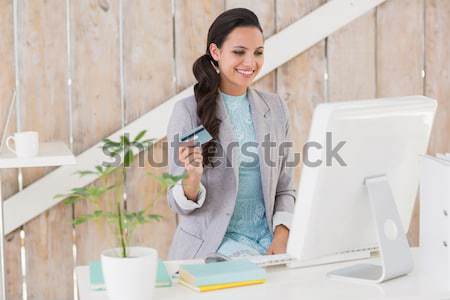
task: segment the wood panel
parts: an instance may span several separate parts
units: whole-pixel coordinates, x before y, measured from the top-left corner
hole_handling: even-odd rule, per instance
[[[151,206],[150,213],[162,215],[163,219],[158,222],[149,223],[136,230],[133,243],[135,245],[151,247],[157,249],[159,254],[163,259],[167,258],[169,249],[177,223],[174,213],[169,209],[166,199],[166,192],[162,189],[156,179],[146,174],[150,173],[156,176],[168,171],[167,164],[167,141],[166,139],[156,144],[142,156],[142,160],[137,158],[131,167],[128,171],[129,176],[128,187],[129,190],[127,199],[128,209],[135,211]]]
[[[8,0],[1,0],[0,5],[0,41],[0,71],[0,136],[2,136],[6,120],[12,95],[15,88],[14,40],[13,15],[13,2]],[[19,229],[6,236],[5,251],[6,295],[8,299],[17,300],[22,299],[22,278],[20,254],[21,241]],[[2,199],[6,199],[18,191],[17,176],[17,170],[3,170],[0,171],[1,183],[1,193]],[[16,131],[16,114],[14,112],[11,118],[7,133],[9,135]]]
[[[278,93],[287,104],[291,115],[291,132],[294,143],[294,153],[301,153],[304,144],[308,136],[310,127],[312,114],[315,106],[325,100],[325,87],[324,74],[326,70],[325,47],[325,42],[321,41],[306,51],[296,57],[284,65],[278,68],[277,79]],[[276,7],[277,15],[277,31],[281,30],[322,5],[326,1],[322,0],[279,0]],[[301,171],[301,167],[296,167],[295,174],[295,181],[298,186]],[[301,166],[301,160],[298,165]]]
[[[256,0],[225,0],[225,9],[229,10],[228,9],[241,7],[246,8],[252,10],[256,14],[263,29],[264,37],[266,39],[268,38],[276,32],[275,21],[275,1],[273,0],[260,1]],[[268,74],[253,84],[253,87],[264,91],[271,92],[275,92],[276,88],[276,71]]]
[[[375,68],[376,64],[375,51],[375,11],[373,10],[367,14],[358,18],[349,24],[328,37],[327,44],[328,72],[328,91],[329,101],[364,99],[374,98],[376,95],[376,85],[375,81],[376,75]]]
[[[65,2],[57,0],[47,1],[24,1],[20,3],[19,12],[21,22],[19,26],[20,45],[21,117],[23,130],[34,130],[39,132],[40,140],[44,142],[48,141],[61,140],[67,143],[69,139],[69,132],[67,119],[68,107],[66,84],[66,61]],[[24,225],[25,236],[27,299],[73,299],[73,269],[72,244],[72,208],[60,204]],[[50,171],[50,168],[23,169],[24,186],[27,186]]]
[[[192,66],[195,60],[206,52],[207,33],[210,26],[216,17],[224,10],[224,0],[195,0],[189,1],[179,0],[175,0],[175,50],[176,72],[176,91],[178,92],[195,83],[195,78],[192,72]]]
[[[144,0],[124,1],[124,53],[125,87],[126,108],[127,124],[147,112],[175,94],[174,69],[173,26],[171,1],[161,0],[148,1]]]
[[[433,154],[450,152],[450,54],[450,2],[445,0],[432,0],[426,2],[425,47],[426,85],[425,94],[438,100],[438,108],[431,137],[429,152]]]
[[[73,56],[73,120],[74,152],[77,154],[93,145],[105,137],[111,134],[121,127],[121,109],[120,90],[118,1],[108,0],[99,1],[89,0],[84,1],[71,1],[71,16],[72,32],[71,36]],[[99,259],[101,251],[112,246],[113,237],[105,223],[99,224],[85,224],[76,228],[77,264],[86,264],[90,260]],[[93,207],[84,203],[75,205],[75,217],[92,211]],[[110,178],[102,179],[94,184],[111,183],[121,179],[121,174],[115,174]],[[113,192],[101,198],[103,203],[111,203],[113,199]]]
[[[386,2],[378,7],[377,15],[377,93],[378,97],[403,96],[423,93],[423,80],[421,74],[423,67],[423,45],[424,33],[423,4],[423,0],[392,0]]]
[[[377,14],[377,80],[377,97],[384,97],[414,95],[423,93],[423,79],[421,74],[423,69],[423,47],[424,37],[423,0],[390,0],[378,7]],[[419,221],[419,201],[416,200],[408,234],[409,241],[411,245],[418,245]]]
[[[170,1],[163,0],[153,1],[139,0],[127,3],[124,7],[124,33],[125,43],[124,59],[125,65],[126,108],[127,122],[131,121],[142,115],[175,94],[175,83],[174,62],[172,6]],[[151,166],[147,158],[149,153],[154,153],[155,157],[161,158],[165,154],[161,142],[152,148],[150,152],[144,152],[145,160],[141,166],[138,159],[127,171],[126,183],[127,195],[127,209],[133,211],[144,208],[146,204],[156,200],[161,197],[161,192],[156,183],[146,173],[150,172],[155,173],[168,172],[167,168],[162,169]],[[136,231],[133,244],[152,247],[156,249],[161,257],[166,258],[176,225],[176,216],[167,206],[164,194],[151,212],[163,215],[163,220],[158,223],[153,223],[143,226]],[[151,132],[153,128],[142,128]]]

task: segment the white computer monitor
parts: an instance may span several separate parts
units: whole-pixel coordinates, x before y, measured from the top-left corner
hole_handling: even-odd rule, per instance
[[[294,216],[290,232],[287,253],[303,261],[353,251],[362,251],[378,247],[381,237],[386,252],[391,251],[390,258],[398,254],[392,252],[405,250],[406,238],[403,231],[409,227],[418,187],[419,173],[419,157],[426,152],[437,104],[435,100],[422,96],[403,97],[318,104],[314,113],[308,142],[318,143],[309,149],[307,158],[310,163],[303,163]],[[346,142],[338,152],[346,165],[342,165],[334,159],[331,165],[326,165],[327,145],[327,134],[331,136],[333,145],[328,145],[329,150],[342,142]],[[360,270],[368,280],[385,281],[389,274],[380,275],[383,270],[378,269],[374,272]],[[410,262],[406,261],[401,272],[408,272]],[[395,204],[400,218],[396,224],[395,208]],[[322,164],[312,166],[318,159],[322,160]],[[389,202],[390,190],[394,201]],[[378,214],[379,220],[375,221],[374,213]],[[394,243],[399,241],[404,244],[399,246]],[[318,144],[322,145],[322,150],[316,148]],[[362,274],[349,274],[357,277]]]

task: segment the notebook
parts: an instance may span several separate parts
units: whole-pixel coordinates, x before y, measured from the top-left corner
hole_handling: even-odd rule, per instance
[[[254,280],[242,282],[237,282],[222,284],[213,285],[201,286],[195,286],[185,282],[183,280],[179,280],[178,282],[196,291],[200,292],[204,292],[217,290],[229,288],[246,286],[265,283],[266,280]]]
[[[219,285],[234,283],[240,283],[254,281],[266,280],[266,271],[260,267],[246,259],[242,259],[238,260],[234,260],[222,262],[205,264],[198,264],[180,265],[180,280],[190,285],[198,287],[204,286]]]
[[[101,261],[94,261],[89,264],[90,274],[90,284],[91,290],[106,290],[105,285],[101,267]],[[172,285],[172,281],[162,260],[159,260],[158,264],[156,280],[155,287],[167,287]]]

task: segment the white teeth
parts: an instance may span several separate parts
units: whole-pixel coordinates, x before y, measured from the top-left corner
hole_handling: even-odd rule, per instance
[[[241,74],[245,75],[249,75],[253,74],[254,71],[250,70],[249,71],[241,70],[237,70],[237,72],[239,72]]]

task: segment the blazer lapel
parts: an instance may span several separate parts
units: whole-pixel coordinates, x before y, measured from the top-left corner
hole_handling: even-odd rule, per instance
[[[269,157],[265,157],[264,149],[262,146],[265,135],[270,134],[270,120],[271,122],[270,109],[268,104],[254,89],[250,88],[248,90],[248,95],[256,136],[256,141],[258,145],[258,149],[260,161],[261,180],[266,211],[267,220],[270,221],[271,217],[270,215],[273,210],[273,201],[270,201],[270,194],[272,173],[272,169],[266,162],[269,158],[271,161],[271,155],[272,149],[269,149]]]

